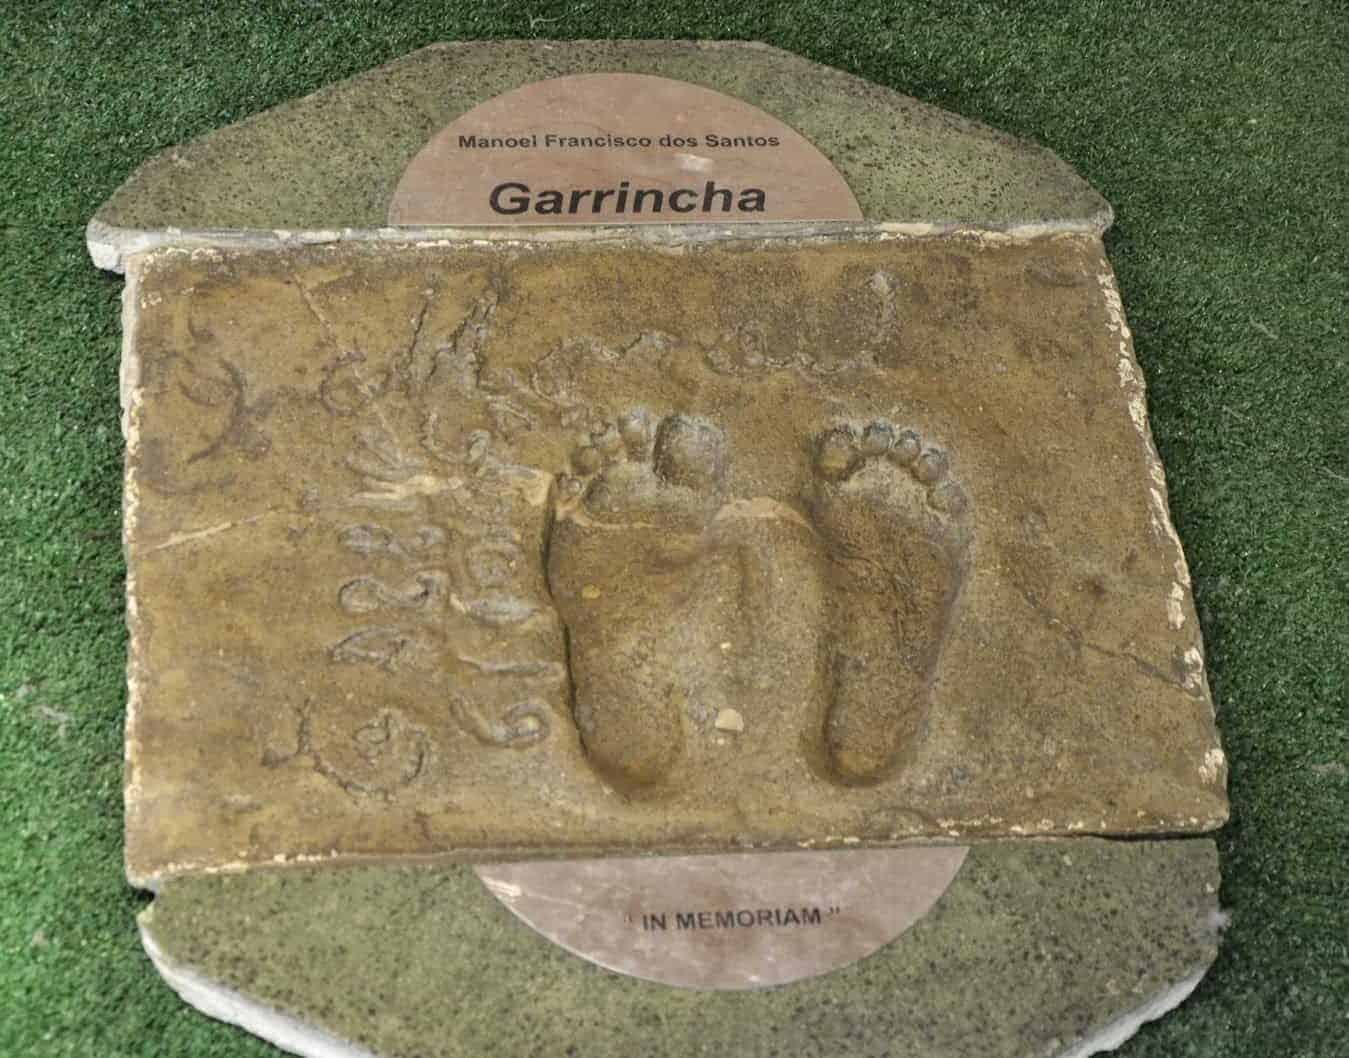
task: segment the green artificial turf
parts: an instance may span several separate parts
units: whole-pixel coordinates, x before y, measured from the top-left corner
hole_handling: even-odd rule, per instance
[[[1349,358],[1344,333],[1349,106],[1349,20],[1342,3],[963,3],[929,7],[835,0],[783,4],[559,2],[502,5],[413,0],[361,3],[4,3],[0,16],[0,618],[0,1057],[271,1056],[270,1046],[191,1011],[163,986],[139,948],[132,917],[145,900],[121,880],[121,724],[124,699],[117,368],[120,278],[97,273],[83,252],[83,223],[136,164],[160,149],[436,41],[489,37],[690,37],[764,40],[1051,146],[1113,202],[1119,221],[1107,240],[1148,382],[1153,427],[1168,470],[1173,511],[1189,555],[1231,775],[1233,820],[1220,837],[1229,927],[1219,961],[1191,1000],[1122,1049],[1127,1058],[1335,1058],[1349,1054],[1349,746]]]

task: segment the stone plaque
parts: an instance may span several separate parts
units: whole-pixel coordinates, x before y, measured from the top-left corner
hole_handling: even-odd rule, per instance
[[[631,224],[862,219],[849,187],[828,159],[804,137],[764,111],[711,89],[667,78],[631,73],[577,74],[528,84],[478,105],[434,136],[405,169],[389,208],[389,223],[407,225],[532,223],[537,224]]]
[[[808,201],[814,219],[860,220],[858,205],[839,172],[795,133],[758,110],[707,89],[668,79],[617,74],[563,78],[522,88],[476,109],[441,132],[413,161],[391,206],[391,223],[397,223],[414,197],[421,210],[409,219],[446,224],[480,216],[484,192],[500,224],[525,225],[567,213],[573,218],[661,220],[669,196],[696,197],[696,190],[678,187],[693,172],[708,175],[704,205],[719,202],[730,215],[733,191],[714,182],[734,178],[746,188],[774,188],[771,209],[738,211],[776,216]],[[747,853],[649,859],[610,857],[600,860],[521,862],[476,868],[485,885],[527,923],[572,952],[611,969],[670,984],[719,989],[751,988],[817,975],[869,954],[898,935],[941,894],[965,856],[961,847],[780,854],[766,860]],[[653,129],[665,120],[681,131],[638,136],[628,149],[620,149],[608,132],[603,147],[595,147],[594,117],[629,128],[640,115],[627,104],[636,98]],[[628,212],[633,173],[640,174],[656,209]],[[735,137],[689,130],[691,122],[717,129],[744,119],[758,132]],[[526,203],[552,204],[553,212],[501,207],[503,191]],[[686,905],[691,893],[719,911],[640,911]],[[606,182],[618,188],[609,211],[595,185]],[[697,928],[709,914],[713,923],[730,916],[733,930]],[[667,214],[707,217],[696,205]],[[783,147],[800,171],[784,173]],[[526,158],[532,187],[520,178]],[[783,200],[784,177],[793,197]],[[537,131],[520,135],[521,122]]]
[[[501,41],[436,45],[151,158],[100,209],[87,228],[94,261],[126,272],[124,373],[130,646],[126,792],[128,876],[157,895],[141,919],[145,948],[171,986],[204,1011],[312,1056],[495,1053],[816,1055],[1081,1056],[1113,1046],[1187,995],[1212,959],[1221,925],[1213,842],[1135,839],[1206,831],[1226,818],[1225,781],[1185,562],[1173,529],[1127,327],[1100,240],[1112,211],[1075,172],[1045,149],[791,54],[745,42]]]
[[[1183,556],[1167,516],[1162,473],[1147,432],[1141,385],[1108,266],[1094,236],[951,238],[593,240],[583,245],[344,245],[274,253],[162,250],[133,261],[127,298],[127,521],[132,633],[127,852],[133,880],[253,864],[376,857],[522,858],[591,852],[814,848],[1034,834],[1199,832],[1225,818],[1224,778]]]

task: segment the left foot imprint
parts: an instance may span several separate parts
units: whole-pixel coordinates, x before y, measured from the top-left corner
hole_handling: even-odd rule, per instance
[[[567,631],[576,723],[592,766],[617,789],[629,795],[661,786],[685,754],[690,715],[714,713],[725,703],[727,684],[716,646],[735,617],[737,586],[733,563],[715,547],[712,522],[725,499],[726,438],[718,428],[698,418],[673,415],[654,425],[643,411],[635,411],[597,434],[572,457],[578,477],[563,479],[548,546],[547,573],[553,599]]]

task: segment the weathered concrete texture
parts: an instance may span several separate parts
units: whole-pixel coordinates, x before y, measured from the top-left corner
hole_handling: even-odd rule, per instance
[[[968,238],[739,242],[656,247],[619,238],[576,246],[335,246],[280,253],[158,251],[132,267],[127,295],[127,537],[132,644],[128,733],[128,860],[133,880],[256,863],[374,857],[523,858],[605,851],[813,847],[1036,834],[1197,832],[1226,818],[1225,781],[1183,553],[1168,520],[1162,472],[1148,434],[1140,379],[1100,240],[1082,235],[1030,240],[988,235]]]
[[[1025,1058],[1030,1055],[1080,1058],[1123,1041],[1143,1019],[1160,1015],[1188,994],[1215,956],[1220,924],[1216,851],[1210,840],[1121,843],[1080,839],[983,845],[973,849],[956,881],[925,919],[872,957],[822,977],[759,992],[702,992],[670,988],[608,973],[565,952],[524,928],[463,867],[306,869],[178,879],[167,884],[141,921],[145,942],[170,981],[193,1003],[308,1055],[376,1055],[380,1058],[459,1058],[464,1055],[680,1058],[690,1054],[824,1058],[912,1055],[916,1058]]]
[[[867,220],[1002,229],[1028,225],[1104,228],[1111,218],[1108,204],[1052,152],[848,74],[763,45],[737,42],[621,41],[567,42],[501,41],[433,45],[378,68],[164,152],[143,165],[94,216],[90,240],[99,247],[130,239],[137,230],[310,229],[376,228],[385,224],[391,195],[407,163],[436,131],[481,102],[526,83],[567,74],[610,71],[645,73],[692,82],[746,101],[778,117],[814,143],[845,176]]]

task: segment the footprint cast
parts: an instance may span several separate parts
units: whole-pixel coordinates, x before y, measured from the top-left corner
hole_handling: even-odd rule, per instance
[[[672,415],[656,421],[639,409],[594,433],[572,456],[574,474],[560,480],[547,557],[548,585],[567,632],[574,715],[587,756],[603,778],[630,797],[661,788],[685,755],[691,717],[714,715],[728,703],[728,679],[717,646],[737,619],[734,562],[720,552],[713,519],[725,501],[727,442],[722,430],[698,416]]]
[[[829,778],[847,785],[868,785],[884,779],[912,758],[929,713],[936,663],[948,636],[955,605],[967,571],[968,541],[965,492],[949,477],[949,461],[942,449],[924,445],[917,433],[876,421],[859,430],[847,424],[832,427],[815,438],[812,482],[804,497],[825,553],[826,607],[823,646],[825,700],[813,741]]]
[[[596,432],[573,454],[574,475],[560,479],[547,559],[549,587],[567,632],[574,715],[586,753],[601,777],[628,796],[663,793],[678,786],[674,775],[687,755],[692,724],[736,703],[733,690],[747,685],[718,647],[747,626],[763,632],[768,615],[743,612],[743,540],[736,539],[735,520],[716,517],[726,503],[728,444],[722,430],[700,417],[673,414],[656,422],[638,410]],[[846,786],[879,783],[912,759],[928,717],[937,661],[945,644],[968,565],[967,502],[942,450],[884,421],[865,426],[835,425],[815,438],[811,480],[802,499],[815,531],[825,595],[816,638],[799,649],[818,649],[823,672],[803,709],[807,753],[829,780]]]

